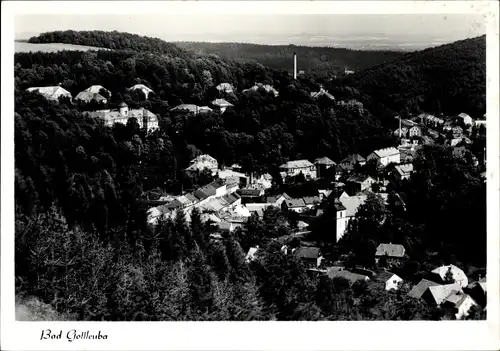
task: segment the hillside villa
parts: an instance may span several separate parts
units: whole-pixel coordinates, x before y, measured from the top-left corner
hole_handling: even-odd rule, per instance
[[[149,95],[154,92],[153,90],[143,84],[137,84],[127,89],[129,91],[142,91],[144,94],[146,99],[148,99]]]
[[[31,92],[36,92],[40,94],[46,98],[48,100],[57,101],[62,97],[66,97],[72,100],[72,96],[70,92],[60,86],[48,86],[46,87],[31,87],[27,89],[26,90],[26,91]]]
[[[367,156],[367,161],[375,160],[378,167],[384,167],[391,163],[400,164],[400,151],[394,147],[389,147],[377,150],[376,150]]]
[[[119,106],[119,110],[100,110],[92,112],[88,112],[87,114],[94,118],[99,119],[106,126],[110,127],[116,123],[120,123],[126,125],[129,119],[135,118],[140,128],[143,128],[147,130],[147,132],[151,132],[159,128],[158,119],[156,115],[148,110],[144,108],[136,109],[129,109],[126,103],[122,102]]]

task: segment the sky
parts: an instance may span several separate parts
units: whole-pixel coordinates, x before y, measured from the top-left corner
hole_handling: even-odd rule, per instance
[[[464,14],[452,14],[358,15],[299,15],[273,14],[269,15],[253,14],[248,15],[238,14],[162,14],[158,15],[21,15],[15,16],[15,39],[25,39],[42,32],[67,29],[80,30],[116,30],[156,37],[169,41],[215,41],[248,42],[262,44],[284,44],[330,46],[354,46],[358,45],[379,46],[391,45],[402,46],[431,46],[486,34],[482,15]]]

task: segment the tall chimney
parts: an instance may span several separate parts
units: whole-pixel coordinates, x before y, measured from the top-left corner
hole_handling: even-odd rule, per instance
[[[402,134],[401,125],[401,116],[399,116],[399,136],[401,140],[401,132]]]
[[[293,53],[294,59],[294,79],[297,79],[297,57],[295,52]]]

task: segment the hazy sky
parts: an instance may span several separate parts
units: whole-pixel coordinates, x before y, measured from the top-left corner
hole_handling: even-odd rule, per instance
[[[134,16],[118,15],[24,15],[15,17],[15,39],[22,39],[46,31],[73,29],[74,30],[116,30],[158,37],[168,41],[194,40],[199,41],[235,41],[254,42],[266,44],[281,43],[301,44],[293,41],[303,41],[307,36],[313,45],[316,40],[320,46],[323,36],[339,40],[356,40],[356,37],[373,37],[374,41],[386,38],[393,40],[406,40],[447,42],[485,34],[484,20],[481,15],[357,15],[278,15],[206,14],[176,15],[163,14],[161,15],[138,15]],[[302,35],[302,39],[296,38]]]

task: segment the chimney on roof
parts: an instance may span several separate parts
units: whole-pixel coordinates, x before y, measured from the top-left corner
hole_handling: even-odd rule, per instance
[[[295,52],[293,53],[294,63],[294,80],[298,79],[297,78],[297,57]]]

